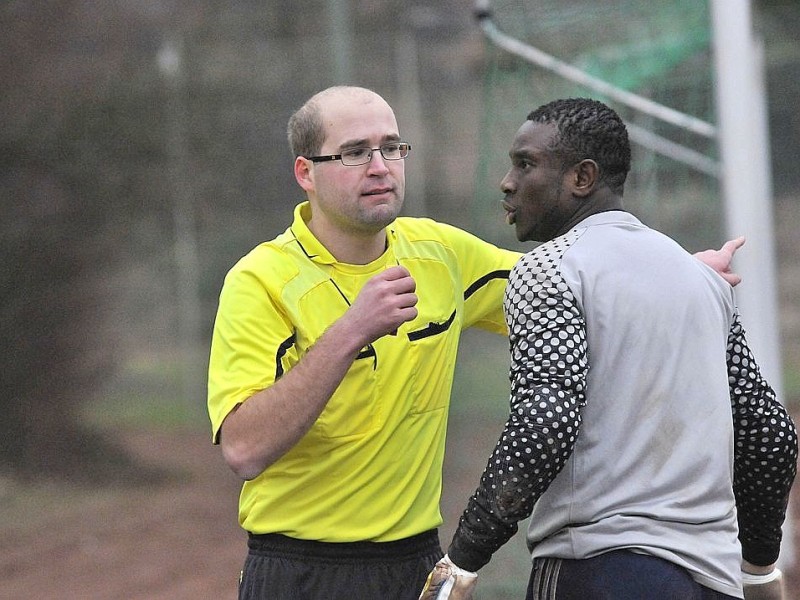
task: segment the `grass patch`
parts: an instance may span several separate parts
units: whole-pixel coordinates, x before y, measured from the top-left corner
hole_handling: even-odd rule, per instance
[[[509,354],[508,341],[506,337],[468,328],[462,335],[456,366],[451,405],[451,415],[466,415],[472,419],[478,417],[503,423],[508,413],[508,402],[510,386],[508,378],[509,362]]]
[[[113,503],[122,492],[111,489],[97,489],[65,484],[61,481],[25,482],[8,477],[0,477],[0,524],[6,536],[13,532],[20,532],[41,526],[43,521],[71,518]]]
[[[795,361],[787,361],[784,366],[783,377],[784,386],[783,399],[787,407],[794,412],[800,410],[800,365]]]
[[[172,428],[184,426],[203,426],[207,423],[205,389],[205,371],[187,368],[175,355],[148,355],[138,357],[128,362],[98,396],[84,405],[81,416],[87,423],[104,429],[118,427],[161,427]]]

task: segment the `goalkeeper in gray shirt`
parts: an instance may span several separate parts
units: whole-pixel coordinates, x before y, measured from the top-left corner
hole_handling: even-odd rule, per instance
[[[647,227],[622,207],[623,186],[630,167],[630,148],[624,124],[612,109],[592,99],[556,100],[533,111],[517,133],[510,151],[511,167],[501,183],[508,223],[515,226],[518,239],[546,242],[522,257],[510,275],[504,303],[511,347],[511,411],[506,425],[439,568],[459,573],[478,571],[517,530],[518,522],[532,514],[527,540],[534,562],[526,598],[533,600],[781,599],[780,572],[775,568],[790,488],[796,474],[797,442],[795,426],[758,369],[745,339],[731,286],[669,238]]]

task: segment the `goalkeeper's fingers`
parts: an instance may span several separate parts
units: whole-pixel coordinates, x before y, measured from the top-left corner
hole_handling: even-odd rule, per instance
[[[472,600],[472,594],[477,584],[477,574],[457,567],[446,554],[434,567],[427,579],[419,600]]]

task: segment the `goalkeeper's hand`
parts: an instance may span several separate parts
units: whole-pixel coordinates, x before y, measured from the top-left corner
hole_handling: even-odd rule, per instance
[[[472,600],[472,595],[477,583],[477,573],[464,570],[455,565],[446,554],[433,568],[420,595],[418,600]]]
[[[783,591],[783,580],[781,571],[775,567],[771,572],[764,574],[753,574],[743,570],[742,575],[745,600],[783,600],[784,596]]]

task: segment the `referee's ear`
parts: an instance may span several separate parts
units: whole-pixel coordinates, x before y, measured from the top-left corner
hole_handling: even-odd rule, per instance
[[[313,162],[302,156],[296,156],[294,164],[294,176],[299,186],[308,193],[315,190],[314,172],[313,167]]]

